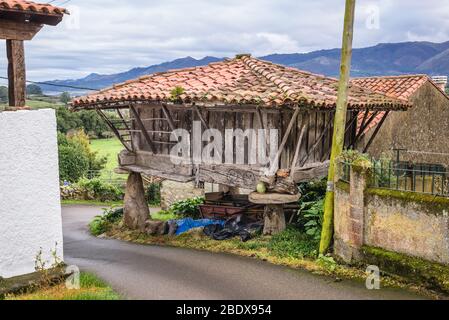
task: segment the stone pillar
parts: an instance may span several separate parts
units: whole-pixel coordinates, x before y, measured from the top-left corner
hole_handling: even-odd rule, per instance
[[[284,204],[266,204],[264,211],[264,226],[263,235],[274,235],[280,233],[286,229],[286,223],[284,211]]]
[[[350,181],[351,179],[350,188],[350,215],[349,219],[350,227],[348,231],[349,233],[349,244],[356,249],[360,249],[363,244],[364,216],[364,192],[366,188],[367,184],[367,175],[366,171],[361,167],[352,166],[350,173]]]
[[[133,229],[138,229],[143,231],[145,227],[145,222],[150,218],[149,213],[149,208],[146,200],[145,195],[142,178],[140,173],[131,172],[128,177],[125,194],[124,203],[124,222],[127,227]]]
[[[335,221],[334,248],[335,254],[347,263],[352,263],[360,260],[360,250],[364,243],[364,236],[365,204],[364,197],[370,176],[370,163],[365,163],[362,165],[352,165],[350,171],[350,182],[347,190],[339,186],[341,181],[336,180],[335,209]]]

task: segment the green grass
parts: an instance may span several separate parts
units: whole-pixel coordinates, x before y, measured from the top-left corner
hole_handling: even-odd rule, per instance
[[[62,105],[63,104],[49,97],[37,97],[39,98],[31,99],[27,99],[26,104],[29,108],[36,109],[51,108],[53,109],[60,105]],[[0,110],[3,110],[8,105],[5,103],[0,103]]]
[[[43,288],[31,293],[7,297],[7,300],[117,300],[121,299],[118,293],[115,292],[110,286],[93,274],[84,272],[80,273],[80,289],[74,289],[70,290],[66,288],[64,283],[54,286]]]
[[[100,177],[107,179],[111,178],[108,172],[113,172],[114,169],[118,167],[118,161],[117,157],[118,153],[124,149],[123,145],[120,142],[117,138],[112,138],[110,139],[99,139],[91,140],[91,147],[93,151],[97,152],[100,157],[107,156],[108,161],[104,170],[106,172]],[[124,175],[115,174],[117,173],[112,173],[112,179],[125,179]]]
[[[62,200],[61,203],[63,205],[82,205],[101,206],[105,207],[116,206],[121,206],[123,205],[123,201],[111,202],[106,202],[87,200]]]
[[[174,214],[170,212],[164,211],[160,211],[151,214],[152,219],[156,220],[165,221],[172,220],[180,218]]]

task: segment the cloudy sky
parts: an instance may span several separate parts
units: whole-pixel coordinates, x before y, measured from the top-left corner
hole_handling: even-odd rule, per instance
[[[72,0],[65,4],[72,13],[57,27],[46,26],[32,41],[26,43],[28,80],[45,80],[79,78],[94,72],[101,73],[115,73],[139,66],[146,66],[186,56],[200,58],[209,55],[220,57],[233,56],[237,53],[251,53],[257,56],[273,53],[309,52],[313,50],[340,47],[345,0],[128,0]],[[441,42],[449,40],[449,1],[433,0],[357,0],[356,20],[354,47],[366,47],[382,42],[427,41]],[[5,47],[2,41],[0,50],[0,75],[6,75]],[[61,4],[67,0],[55,0],[53,4]]]

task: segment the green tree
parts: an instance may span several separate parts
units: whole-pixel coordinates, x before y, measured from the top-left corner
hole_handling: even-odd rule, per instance
[[[26,87],[26,91],[27,95],[43,95],[43,94],[42,90],[40,86],[33,84],[31,84]]]
[[[60,101],[65,104],[67,105],[71,100],[71,97],[69,92],[63,92],[60,96]]]
[[[101,171],[105,166],[107,161],[107,157],[98,157],[97,153],[91,150],[88,136],[81,130],[71,135],[66,135],[62,133],[58,133],[59,161],[60,180],[63,181],[76,182],[83,177],[86,177],[90,171]]]
[[[8,102],[8,88],[4,86],[0,86],[0,101],[1,103],[5,103]]]

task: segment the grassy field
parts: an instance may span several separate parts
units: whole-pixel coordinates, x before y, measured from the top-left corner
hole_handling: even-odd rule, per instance
[[[108,160],[102,178],[109,179],[111,174],[114,179],[124,179],[125,176],[112,173],[114,169],[118,167],[117,155],[120,151],[124,149],[124,148],[120,142],[117,138],[113,138],[109,139],[99,139],[91,140],[91,147],[93,151],[98,152],[98,156],[106,156]]]
[[[82,272],[80,275],[80,289],[76,290],[77,289],[70,290],[66,288],[64,283],[54,286],[43,288],[31,293],[20,295],[6,297],[6,300],[119,300],[120,296],[103,281],[92,274]]]

